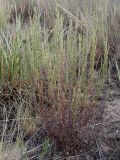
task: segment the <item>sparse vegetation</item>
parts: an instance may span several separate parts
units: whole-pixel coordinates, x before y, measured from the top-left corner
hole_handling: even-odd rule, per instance
[[[98,107],[98,103],[107,81],[110,83],[114,81],[118,84],[120,83],[120,32],[120,17],[119,13],[120,9],[120,2],[116,0],[94,0],[90,1],[78,0],[75,3],[73,0],[57,1],[52,1],[50,6],[47,0],[43,1],[37,0],[33,3],[33,0],[12,1],[11,5],[7,0],[0,11],[0,123],[1,127],[0,148],[0,160],[5,160],[11,158],[5,153],[10,150],[14,153],[10,160],[25,159],[35,160],[50,159],[78,159],[82,160],[82,156],[77,156],[82,154],[84,159],[102,159],[102,155],[96,137],[96,133],[100,132],[101,127],[98,125],[97,129],[92,126],[101,123],[102,115],[98,120],[97,113],[99,109],[101,115],[103,110]],[[6,145],[10,144],[11,148],[7,149]]]

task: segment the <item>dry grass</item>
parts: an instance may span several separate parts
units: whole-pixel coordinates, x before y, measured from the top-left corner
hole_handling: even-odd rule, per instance
[[[11,9],[9,16],[8,14],[1,10],[0,17],[1,26],[0,35],[0,80],[1,84],[0,93],[0,104],[1,108],[5,108],[7,112],[12,111],[9,115],[8,120],[19,118],[25,120],[19,122],[20,131],[34,136],[34,133],[39,125],[44,124],[50,138],[56,142],[57,148],[66,154],[75,155],[81,149],[87,146],[91,147],[93,140],[91,136],[91,128],[85,129],[89,124],[95,121],[95,112],[99,96],[106,80],[108,76],[108,71],[111,69],[110,75],[113,75],[113,69],[119,79],[119,65],[120,57],[119,53],[120,45],[119,46],[120,38],[119,31],[120,27],[119,18],[119,7],[117,0],[112,4],[107,0],[98,0],[98,3],[94,0],[90,2],[81,0],[75,3],[72,1],[64,1],[64,8],[61,1],[56,3],[52,1],[50,7],[48,1],[35,1],[33,4],[32,1],[24,1],[15,3],[12,3],[6,6]],[[32,118],[39,117],[39,123],[26,122],[26,117]],[[12,122],[11,120],[7,127],[7,130],[13,132],[8,126],[10,126]],[[4,119],[3,113],[0,120]],[[47,146],[45,150],[48,151]]]

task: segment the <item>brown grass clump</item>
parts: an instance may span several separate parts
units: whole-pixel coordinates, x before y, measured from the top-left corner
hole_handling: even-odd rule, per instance
[[[94,118],[94,105],[95,105],[91,99],[91,101],[87,100],[84,104],[83,98],[84,100],[84,96],[82,97],[82,93],[78,92],[73,86],[69,86],[69,88],[64,88],[62,84],[59,81],[56,89],[51,88],[50,84],[45,90],[43,85],[42,90],[40,85],[38,88],[39,100],[39,114],[41,118],[41,121],[45,126],[48,132],[49,137],[55,141],[56,143],[57,148],[60,152],[61,149],[65,154],[68,153],[71,155],[74,154],[85,147],[88,146],[88,148],[92,147],[92,143],[88,144],[91,139],[91,130],[88,126]]]

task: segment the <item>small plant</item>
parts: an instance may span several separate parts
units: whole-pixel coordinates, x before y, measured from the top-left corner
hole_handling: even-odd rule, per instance
[[[28,158],[26,154],[29,153],[24,142],[34,135],[38,126],[44,125],[47,131],[49,137],[56,145],[58,150],[69,156],[77,154],[80,150],[85,148],[89,150],[92,146],[94,141],[91,135],[90,123],[95,122],[95,113],[97,106],[99,96],[107,78],[108,70],[108,62],[110,61],[117,71],[117,76],[120,82],[120,71],[119,62],[112,63],[113,56],[117,57],[117,53],[119,53],[119,42],[120,38],[119,29],[120,24],[119,19],[119,14],[120,9],[110,1],[106,0],[101,0],[97,2],[93,0],[92,2],[81,0],[82,1],[76,0],[76,2],[67,0],[64,1],[66,7],[63,7],[62,2],[56,1],[55,4],[51,4],[54,10],[50,10],[48,0],[41,2],[43,7],[41,10],[35,8],[32,5],[32,1],[23,0],[21,6],[16,1],[16,7],[11,1],[12,9],[10,16],[12,16],[12,23],[7,22],[10,17],[6,16],[4,11],[0,10],[0,108],[5,109],[9,116],[7,120],[11,119],[3,131],[7,135],[11,130],[13,119],[17,119],[18,122],[15,128],[24,137],[23,142],[23,154]],[[44,144],[40,144],[42,149],[38,156],[43,160],[49,149],[50,140],[46,140]],[[1,138],[1,150],[5,139],[6,138]],[[37,115],[38,119],[37,121],[33,121],[33,118]],[[3,120],[5,114],[2,113],[0,119]],[[30,8],[27,7],[30,2]],[[26,8],[22,8],[22,4]]]

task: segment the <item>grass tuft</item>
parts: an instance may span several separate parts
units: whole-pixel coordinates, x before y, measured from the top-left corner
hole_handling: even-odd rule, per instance
[[[92,132],[88,126],[95,121],[95,112],[97,108],[98,100],[99,96],[108,77],[108,71],[110,67],[112,76],[114,70],[120,82],[120,68],[119,63],[120,57],[119,53],[120,49],[120,36],[119,31],[120,27],[119,14],[120,8],[118,7],[117,0],[112,5],[112,1],[105,0],[91,1],[76,1],[76,3],[71,0],[69,3],[65,0],[65,8],[58,0],[53,6],[51,3],[52,10],[46,8],[49,6],[46,0],[43,4],[43,9],[38,7],[36,10],[36,4],[30,2],[30,9],[27,4],[27,1],[23,2],[19,6],[19,3],[14,3],[4,6],[13,9],[9,13],[12,18],[12,24],[5,11],[0,10],[0,103],[2,110],[0,119],[3,120],[5,119],[4,115],[6,110],[7,119],[9,120],[2,132],[6,135],[11,131],[12,134],[14,128],[24,136],[28,137],[35,134],[37,127],[44,124],[49,138],[43,144],[43,148],[40,153],[41,159],[44,159],[49,149],[49,139],[55,141],[58,151],[62,151],[65,155],[74,155],[86,147],[88,149],[92,147],[94,141],[91,136]],[[26,117],[34,118],[39,117],[38,123],[36,122],[27,121]],[[16,124],[13,123],[13,128],[10,127],[14,118],[20,121]],[[2,135],[1,142],[1,152],[2,154],[3,144],[5,140]],[[24,148],[25,150],[23,154],[29,153],[24,143],[24,139],[22,139]],[[24,121],[19,120],[24,118]],[[21,136],[20,134],[17,138]]]

